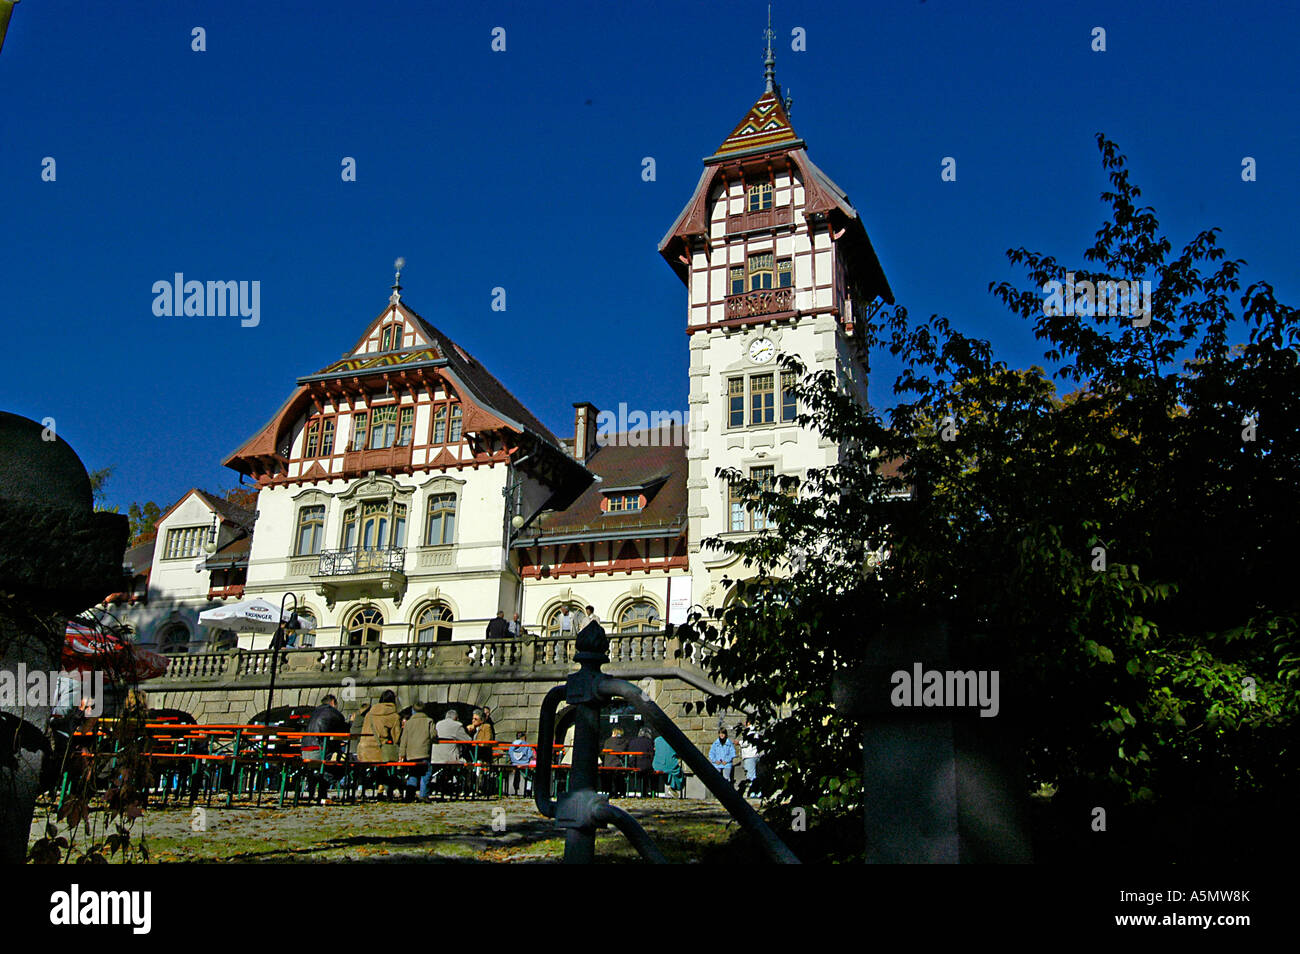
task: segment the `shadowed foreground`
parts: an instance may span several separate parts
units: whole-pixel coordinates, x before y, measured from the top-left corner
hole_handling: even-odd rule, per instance
[[[512,798],[495,801],[418,804],[368,803],[357,805],[303,806],[280,809],[237,804],[229,809],[214,806],[206,809],[206,831],[193,831],[190,808],[151,806],[141,820],[151,863],[234,861],[244,863],[353,862],[448,863],[557,862],[563,859],[563,838],[552,821],[541,816],[531,800]],[[644,826],[672,863],[752,861],[743,832],[729,845],[738,828],[715,801],[631,800],[617,801]],[[612,828],[598,834],[597,862],[631,862],[640,860],[627,841]],[[40,810],[32,826],[32,840],[38,839],[46,821]]]

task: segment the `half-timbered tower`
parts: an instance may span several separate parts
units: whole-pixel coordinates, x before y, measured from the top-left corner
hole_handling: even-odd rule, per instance
[[[734,559],[700,547],[706,537],[748,534],[765,527],[763,514],[746,510],[745,503],[715,472],[732,467],[761,480],[832,463],[837,449],[797,424],[793,374],[781,370],[776,359],[782,352],[797,354],[811,370],[834,369],[842,386],[866,402],[866,364],[857,324],[868,311],[894,299],[859,214],[846,195],[811,159],[791,124],[788,107],[775,80],[769,40],[765,90],[715,152],[706,158],[696,190],[658,248],[686,286],[691,430],[687,484],[687,521],[693,601],[708,607],[722,604],[728,594],[723,579],[738,576]]]

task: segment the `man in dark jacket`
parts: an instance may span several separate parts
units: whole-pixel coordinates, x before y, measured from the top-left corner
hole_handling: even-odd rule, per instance
[[[496,616],[489,622],[486,632],[487,639],[502,639],[510,637],[510,624],[504,619],[504,611],[499,610]]]
[[[646,783],[653,770],[653,757],[654,745],[649,728],[643,727],[636,736],[629,738],[626,743],[626,751],[635,754],[628,758],[629,767],[635,768],[639,791],[643,793],[647,790]]]
[[[350,723],[337,708],[337,698],[330,693],[321,699],[321,703],[313,712],[304,731],[310,733],[345,733],[349,731]],[[305,735],[302,741],[301,750],[302,760],[306,763],[318,762],[327,763],[331,754],[339,752],[347,740],[326,738],[321,736]],[[318,797],[323,799],[328,787],[328,780],[325,774],[325,765],[321,764],[319,771],[313,772],[308,779],[307,794],[309,799]],[[319,796],[314,793],[319,787]]]

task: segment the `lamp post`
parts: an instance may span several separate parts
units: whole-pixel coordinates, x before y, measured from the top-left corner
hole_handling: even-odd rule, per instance
[[[269,726],[278,665],[279,652],[284,644],[286,628],[284,619],[285,601],[293,597],[293,607],[288,624],[288,629],[296,629],[298,624],[296,593],[288,592],[282,598],[278,623],[272,638],[271,648],[272,654],[266,720]]]

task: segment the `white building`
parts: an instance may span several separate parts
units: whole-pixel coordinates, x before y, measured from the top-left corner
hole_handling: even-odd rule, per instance
[[[611,632],[660,632],[691,605],[722,606],[728,595],[722,580],[744,574],[732,559],[700,547],[706,537],[748,535],[764,526],[714,473],[733,466],[756,477],[796,474],[834,461],[837,448],[796,425],[792,380],[775,365],[779,352],[797,353],[811,370],[833,369],[844,386],[866,401],[866,367],[857,323],[892,294],[858,213],[842,190],[813,164],[791,125],[769,58],[765,91],[715,153],[707,158],[695,192],[658,248],[687,288],[689,448],[682,428],[597,441],[597,408],[576,402],[573,437],[555,437],[485,367],[402,301],[400,283],[342,360],[305,376],[269,422],[224,462],[258,486],[256,523],[196,490],[163,517],[147,577],[148,595],[118,594],[142,639],[170,652],[213,645],[191,625],[199,610],[240,594],[279,602],[287,592],[316,620],[316,646],[477,640],[498,610],[540,635],[561,635],[563,609],[591,607]],[[217,550],[196,573],[204,542],[215,525]],[[268,637],[243,637],[240,648],[265,648]]]

